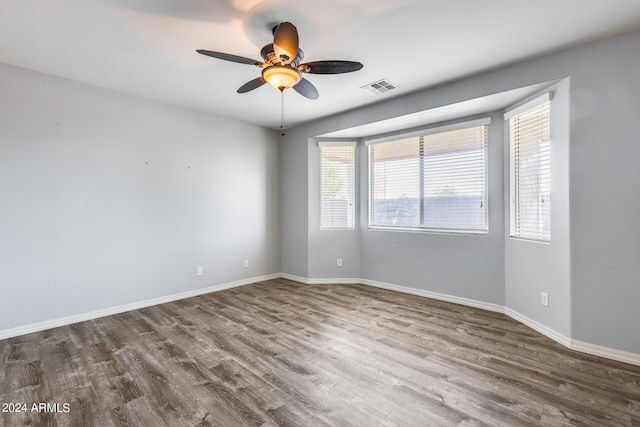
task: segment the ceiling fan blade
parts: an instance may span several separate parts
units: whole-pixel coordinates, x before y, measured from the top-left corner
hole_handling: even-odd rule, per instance
[[[288,64],[295,59],[299,48],[299,39],[297,30],[295,26],[288,22],[282,22],[274,29],[274,42],[273,44],[275,53],[283,65]]]
[[[316,99],[320,96],[315,86],[311,82],[304,78],[303,78],[292,88],[297,92],[305,97],[309,99]]]
[[[265,84],[266,80],[261,76],[260,76],[246,83],[237,90],[238,93],[245,93],[255,89]]]
[[[253,59],[235,55],[219,52],[199,49],[197,52],[204,55],[232,62],[250,65],[261,66],[264,64],[259,61]]]
[[[357,71],[364,67],[361,63],[352,61],[330,60],[324,61],[315,61],[302,64],[297,67],[299,71],[314,74],[339,74]]]

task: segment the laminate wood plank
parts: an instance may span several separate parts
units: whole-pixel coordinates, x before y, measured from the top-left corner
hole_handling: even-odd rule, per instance
[[[193,426],[280,425],[310,426],[417,425],[505,426],[532,425],[640,426],[640,367],[573,352],[502,314],[359,285],[302,285],[283,279],[277,279],[0,341],[0,402],[68,402],[71,412],[1,413],[0,425]]]

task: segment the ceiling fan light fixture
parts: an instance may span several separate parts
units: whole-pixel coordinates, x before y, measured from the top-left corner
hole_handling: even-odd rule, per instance
[[[197,53],[230,62],[256,66],[262,69],[262,75],[242,85],[236,92],[241,93],[246,93],[258,88],[267,83],[283,93],[284,89],[292,88],[301,95],[308,99],[316,99],[320,96],[314,85],[308,80],[302,77],[301,73],[318,74],[339,74],[348,73],[360,70],[364,66],[360,63],[355,61],[333,60],[326,60],[301,63],[305,53],[299,47],[297,28],[288,22],[283,22],[273,28],[274,41],[264,46],[260,52],[264,62],[241,56],[221,52],[199,49]]]
[[[288,89],[296,85],[301,80],[301,76],[299,71],[289,66],[274,65],[263,69],[262,76],[271,86],[281,91]]]

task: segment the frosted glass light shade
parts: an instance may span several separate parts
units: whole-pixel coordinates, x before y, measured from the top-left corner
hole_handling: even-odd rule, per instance
[[[274,65],[263,69],[262,76],[271,86],[279,90],[282,90],[290,88],[296,85],[300,81],[301,77],[299,71],[289,66]]]

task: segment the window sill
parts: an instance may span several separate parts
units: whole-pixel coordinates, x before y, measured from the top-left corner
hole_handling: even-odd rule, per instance
[[[377,227],[369,226],[367,230],[377,232],[379,231],[384,232],[395,232],[404,233],[425,234],[450,235],[457,236],[489,236],[489,231],[475,230],[462,230],[434,229],[412,228]]]

